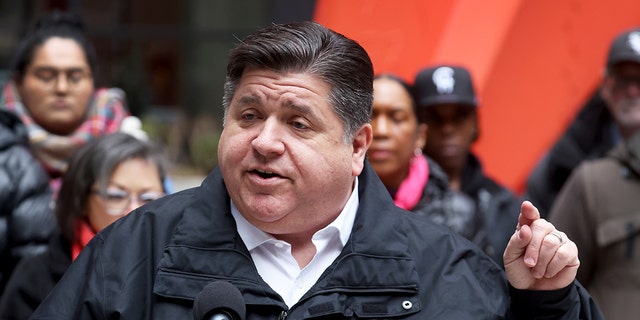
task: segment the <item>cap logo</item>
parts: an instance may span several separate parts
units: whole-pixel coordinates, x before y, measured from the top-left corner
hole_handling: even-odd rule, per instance
[[[640,32],[631,32],[628,37],[627,43],[628,43],[630,47],[635,53],[635,54],[640,55]]]
[[[438,93],[443,94],[449,94],[453,92],[454,87],[455,83],[454,74],[454,70],[449,67],[440,67],[434,71],[433,76],[432,74],[432,79],[437,88]]]

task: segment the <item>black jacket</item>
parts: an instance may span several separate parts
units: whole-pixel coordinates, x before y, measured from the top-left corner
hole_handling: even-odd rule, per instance
[[[488,244],[483,248],[498,264],[503,265],[503,253],[510,238],[514,231],[517,224],[521,205],[521,200],[509,190],[496,182],[484,174],[481,163],[475,155],[470,152],[462,176],[461,187],[461,191],[473,198],[476,204],[479,215],[483,221],[488,239]]]
[[[596,159],[604,157],[608,151],[615,146],[618,140],[615,124],[605,103],[597,91],[579,112],[570,125],[549,151],[534,168],[527,181],[524,199],[529,200],[539,209],[542,217],[546,218],[556,197],[574,169],[584,160]]]
[[[396,207],[384,186],[367,163],[360,177],[359,190],[360,203],[350,238],[342,252],[307,293],[290,310],[277,293],[261,279],[244,244],[236,231],[236,226],[229,207],[230,200],[219,170],[215,169],[200,187],[167,196],[140,208],[98,233],[71,266],[54,290],[34,313],[33,319],[191,319],[194,297],[212,280],[226,280],[241,290],[247,309],[247,319],[303,319],[342,319],[365,318],[401,319],[509,319],[509,299],[507,283],[501,268],[469,241],[443,227]],[[546,293],[542,299],[533,293],[516,292],[516,310],[523,316],[561,314],[557,319],[591,319],[589,299],[579,286],[572,285],[565,289]],[[533,304],[540,309],[531,310]]]
[[[429,157],[424,157],[427,159],[429,170],[428,182],[424,189],[420,200],[416,206],[410,210],[416,214],[426,216],[438,224],[444,225],[463,236],[482,248],[486,248],[488,244],[485,230],[484,221],[477,212],[475,202],[467,194],[450,189],[447,175],[437,163]]]
[[[52,209],[52,197],[49,185],[49,178],[37,159],[30,152],[26,128],[23,124],[15,115],[4,110],[0,110],[0,295],[9,276],[20,259],[43,251],[50,237],[56,229],[56,221]]]
[[[50,243],[46,251],[36,255],[22,259],[18,264],[16,268],[17,271],[13,273],[0,300],[0,319],[4,320],[17,319],[27,319],[55,286],[71,263],[71,256],[70,243],[58,231],[51,239]]]

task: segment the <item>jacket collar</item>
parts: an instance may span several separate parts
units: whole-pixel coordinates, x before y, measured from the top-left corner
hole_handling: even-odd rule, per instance
[[[620,143],[614,148],[608,152],[608,157],[615,159],[621,163],[626,169],[633,173],[633,176],[640,177],[640,132]]]

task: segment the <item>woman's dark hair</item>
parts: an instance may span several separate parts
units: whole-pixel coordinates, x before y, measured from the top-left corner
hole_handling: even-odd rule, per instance
[[[74,238],[74,229],[76,221],[84,215],[85,207],[96,183],[100,191],[104,191],[107,187],[110,177],[118,165],[127,160],[134,159],[145,159],[157,165],[160,182],[165,182],[165,171],[164,158],[158,147],[149,142],[140,140],[126,133],[114,133],[101,136],[87,143],[70,158],[68,168],[63,177],[56,205],[55,211],[59,226],[63,235],[72,242]]]
[[[83,50],[89,66],[95,77],[96,69],[96,56],[95,51],[85,34],[84,24],[80,16],[70,12],[54,11],[45,16],[36,23],[35,28],[22,38],[18,45],[11,61],[11,68],[14,80],[19,83],[21,83],[27,68],[32,62],[36,49],[46,42],[49,38],[56,37],[74,40]]]
[[[412,104],[412,108],[417,118],[418,114],[418,111],[414,93],[414,88],[407,82],[397,75],[390,73],[383,73],[377,74],[374,78],[374,80],[379,79],[388,79],[394,81],[399,84],[404,88],[406,92],[409,96]]]
[[[225,116],[245,69],[252,67],[271,70],[281,73],[306,73],[317,77],[330,85],[329,103],[344,125],[345,141],[350,141],[361,126],[370,121],[373,96],[373,68],[371,60],[365,50],[356,42],[317,23],[308,21],[281,25],[276,24],[263,28],[243,39],[230,53],[223,100]]]

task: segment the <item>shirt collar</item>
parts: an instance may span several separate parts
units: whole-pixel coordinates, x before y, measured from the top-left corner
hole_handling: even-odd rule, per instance
[[[328,225],[315,233],[314,235],[327,232],[323,230],[333,229],[338,231],[340,240],[343,247],[349,239],[355,219],[359,204],[358,185],[358,177],[356,177],[353,189],[350,197],[338,217]],[[237,230],[246,247],[250,251],[263,244],[269,241],[276,240],[276,238],[253,225],[241,215],[232,200],[231,202],[231,212],[235,220],[237,226]]]

